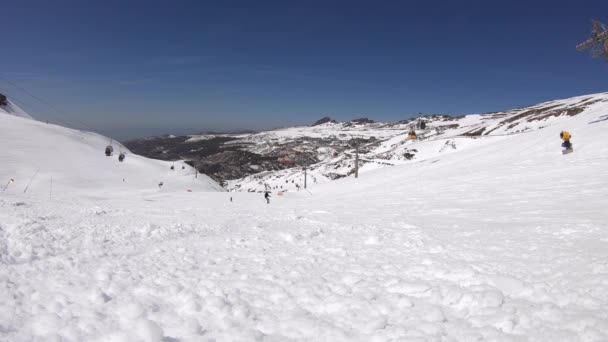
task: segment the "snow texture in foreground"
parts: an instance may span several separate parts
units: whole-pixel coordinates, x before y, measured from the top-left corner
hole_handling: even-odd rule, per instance
[[[559,125],[525,134],[503,137],[453,153],[430,157],[421,162],[366,172],[357,179],[350,178],[271,198],[271,205],[266,205],[261,194],[216,192],[150,191],[144,187],[125,192],[98,191],[94,197],[78,182],[68,187],[71,193],[50,198],[37,192],[4,192],[0,197],[0,339],[14,341],[47,340],[79,341],[273,341],[298,340],[319,341],[608,341],[608,177],[608,160],[606,107],[595,107],[575,117],[563,118]],[[561,128],[572,131],[575,152],[562,157],[558,135]],[[2,151],[3,162],[17,158]]]

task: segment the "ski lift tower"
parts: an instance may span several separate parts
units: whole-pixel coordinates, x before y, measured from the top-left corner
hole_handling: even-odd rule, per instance
[[[350,135],[350,137],[344,141],[348,141],[348,145],[349,145],[354,148],[355,152],[354,178],[358,178],[359,168],[359,142],[355,139],[365,139],[361,136]]]
[[[577,45],[576,48],[579,51],[590,51],[592,58],[597,58],[603,55],[608,62],[608,27],[604,24],[597,20],[592,20],[593,25],[591,37],[585,41]]]

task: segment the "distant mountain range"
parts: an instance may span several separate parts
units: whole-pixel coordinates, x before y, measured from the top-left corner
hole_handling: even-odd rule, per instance
[[[124,144],[135,153],[162,160],[185,160],[202,172],[222,183],[230,190],[251,191],[261,191],[267,189],[297,190],[303,187],[303,168],[307,169],[308,183],[323,182],[353,175],[355,167],[355,158],[358,153],[360,172],[380,167],[419,161],[467,148],[479,140],[521,134],[550,127],[561,131],[560,124],[594,106],[608,106],[608,92],[547,102],[522,108],[505,111],[455,117],[447,115],[425,115],[393,123],[382,123],[366,118],[357,119],[346,122],[338,122],[327,116],[308,126],[292,127],[253,133],[225,134],[205,133],[196,135],[151,137],[128,141]],[[415,131],[416,139],[408,139],[408,132]]]

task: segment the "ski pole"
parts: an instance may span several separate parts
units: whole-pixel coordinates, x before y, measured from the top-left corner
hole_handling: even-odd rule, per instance
[[[39,168],[32,177],[25,188],[23,193],[27,193],[26,192],[28,189],[31,183],[38,173],[39,172]]]

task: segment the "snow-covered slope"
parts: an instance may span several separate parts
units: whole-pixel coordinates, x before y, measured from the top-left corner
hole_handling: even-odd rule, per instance
[[[249,151],[265,155],[282,154],[293,160],[303,153],[316,154],[317,162],[286,169],[263,172],[227,182],[230,189],[244,191],[260,191],[267,188],[286,191],[295,191],[305,183],[302,166],[306,166],[308,170],[309,183],[316,184],[352,175],[354,171],[355,161],[355,152],[354,145],[358,145],[360,173],[389,166],[415,163],[468,149],[480,147],[502,137],[529,133],[545,129],[553,130],[568,124],[570,118],[579,116],[588,111],[608,110],[608,93],[601,93],[560,100],[552,101],[509,111],[453,117],[437,115],[408,120],[394,124],[373,123],[369,124],[337,123],[328,123],[311,127],[294,127],[244,136],[239,140],[231,143],[250,143],[244,147]],[[420,119],[426,123],[425,129],[415,129],[418,139],[410,141],[406,134]],[[316,147],[319,143],[310,139],[328,139],[323,147]],[[357,139],[356,143],[348,144],[351,139]],[[335,141],[346,141],[346,146]]]
[[[95,133],[80,131],[6,114],[0,114],[0,166],[0,180],[2,189],[8,184],[4,193],[24,192],[35,195],[56,196],[97,196],[103,193],[130,193],[140,191],[214,191],[222,189],[216,183],[204,175],[200,175],[195,180],[193,168],[182,163],[176,163],[174,170],[170,170],[171,163],[149,159],[129,153],[127,149],[113,142],[115,152],[113,156],[105,157],[104,150],[111,140]],[[118,162],[118,154],[121,150],[127,154],[124,162]],[[161,182],[165,183],[161,190],[157,185]]]
[[[474,138],[444,137],[455,141],[457,149],[446,153],[440,140],[415,142],[420,158],[323,184],[311,184],[309,191],[274,193],[268,205],[260,194],[241,192],[106,192],[100,197],[79,196],[77,200],[53,199],[20,191],[0,193],[0,340],[23,341],[385,341],[608,341],[608,186],[607,103],[595,103],[574,116],[564,116],[526,133]],[[564,128],[573,134],[574,153],[561,155],[559,133]],[[462,118],[477,126],[481,117]],[[32,148],[22,144],[19,148],[32,152]]]
[[[0,114],[6,114],[15,116],[23,118],[32,119],[32,117],[18,106],[14,103],[8,99],[6,99],[6,104],[4,105],[0,105]]]

